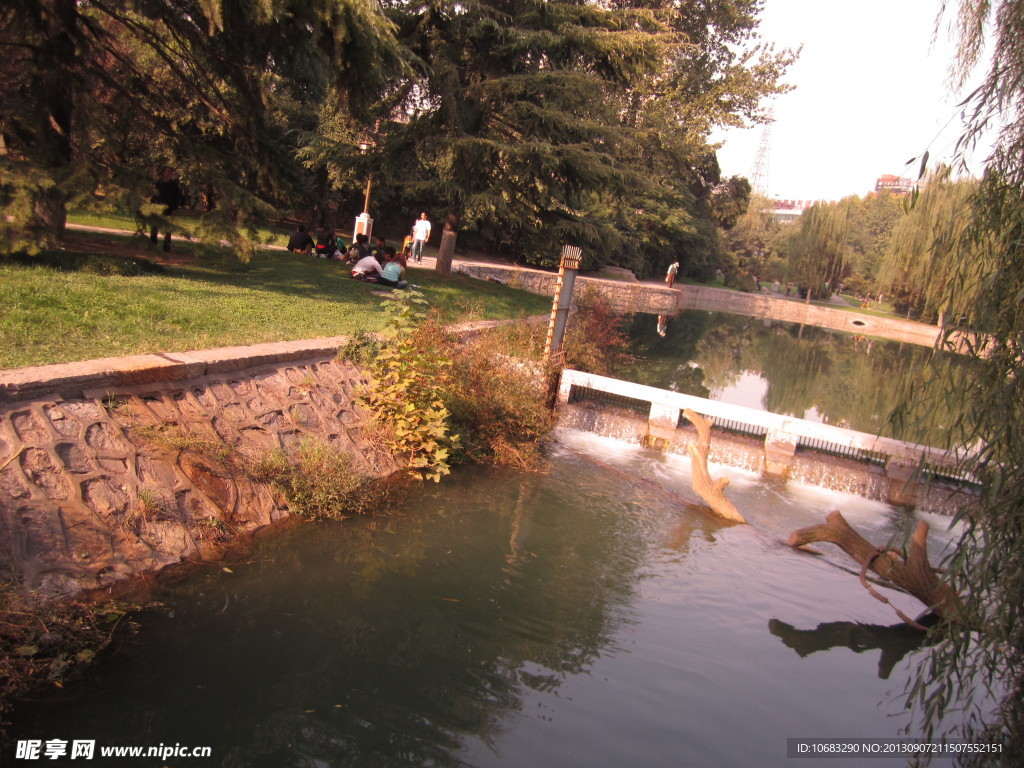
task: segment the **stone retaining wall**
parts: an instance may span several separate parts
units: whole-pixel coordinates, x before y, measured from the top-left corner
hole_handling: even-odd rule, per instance
[[[747,293],[704,286],[678,284],[673,288],[656,284],[623,282],[586,277],[577,277],[577,291],[591,291],[602,297],[615,311],[673,315],[684,309],[717,311],[754,316],[801,324],[805,324],[925,346],[934,346],[940,332],[939,327],[896,318],[880,317],[763,294]],[[494,281],[542,295],[553,296],[557,277],[555,273],[497,265],[461,264],[455,270],[471,276]]]
[[[640,312],[654,314],[675,314],[679,309],[679,297],[677,292],[667,287],[579,276],[576,281],[576,292],[581,293],[587,291],[600,295],[616,312]],[[534,293],[553,297],[558,277],[557,273],[495,265],[461,264],[454,270],[473,277],[497,282]]]
[[[878,337],[926,346],[934,346],[941,330],[936,326],[895,318],[870,315],[762,294],[737,292],[703,286],[681,285],[681,300],[679,309],[695,309],[749,315],[794,323],[812,325],[851,333]]]
[[[25,591],[46,596],[67,595],[155,571],[169,564],[211,556],[223,542],[288,516],[287,504],[270,487],[246,474],[245,465],[277,448],[294,457],[303,441],[316,440],[352,454],[356,469],[369,477],[384,477],[399,469],[392,458],[371,449],[360,436],[364,415],[352,400],[365,379],[354,365],[335,359],[339,338],[180,354],[143,356],[0,372],[0,580],[21,584]]]

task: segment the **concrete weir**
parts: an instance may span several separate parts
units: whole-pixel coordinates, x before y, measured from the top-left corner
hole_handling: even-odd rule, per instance
[[[560,425],[601,434],[634,443],[649,443],[666,450],[685,454],[687,444],[697,436],[682,414],[686,408],[714,420],[711,461],[855,494],[900,505],[948,514],[974,499],[973,478],[959,471],[957,457],[950,452],[869,434],[568,369],[562,372],[557,400]]]

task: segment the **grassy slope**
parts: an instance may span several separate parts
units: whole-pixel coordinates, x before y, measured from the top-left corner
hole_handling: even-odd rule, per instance
[[[94,274],[89,265],[100,257],[86,255],[84,267],[73,269],[0,261],[0,369],[149,352],[186,350],[373,331],[382,328],[381,298],[371,293],[378,288],[351,279],[341,264],[275,251],[262,251],[247,265],[222,250],[175,242],[176,253],[197,255],[196,264],[165,267],[162,273],[131,276]],[[455,319],[506,318],[547,312],[550,299],[457,275],[441,277],[431,271],[410,269],[409,280],[421,286],[429,301]]]

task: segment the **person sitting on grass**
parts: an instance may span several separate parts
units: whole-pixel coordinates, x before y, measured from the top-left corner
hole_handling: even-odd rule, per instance
[[[376,257],[381,264],[385,262],[388,249],[386,245],[386,239],[382,236],[377,236],[375,245],[371,247],[369,252]]]
[[[317,232],[315,249],[317,257],[327,259],[334,259],[337,251],[337,243],[334,232],[330,227],[324,227]]]
[[[364,233],[357,233],[350,248],[346,251],[344,259],[350,263],[356,263],[365,257],[371,254],[368,244],[368,236]]]
[[[367,255],[355,263],[351,271],[351,276],[355,279],[363,280],[369,282],[378,282],[382,271],[382,267],[375,257]]]
[[[311,253],[314,246],[314,240],[306,230],[305,225],[300,223],[290,237],[287,246],[288,251],[295,253],[302,253],[308,255]]]
[[[381,275],[378,281],[379,283],[403,290],[408,284],[404,277],[405,270],[395,252],[394,248],[388,247],[385,249],[387,256],[387,260],[382,269]]]

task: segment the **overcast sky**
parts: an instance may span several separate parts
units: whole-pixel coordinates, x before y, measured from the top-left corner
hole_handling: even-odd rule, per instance
[[[803,46],[803,52],[785,80],[797,88],[774,100],[775,121],[771,128],[767,191],[773,198],[807,200],[837,200],[851,194],[862,195],[873,189],[876,177],[886,174],[916,177],[917,166],[907,167],[906,162],[928,150],[933,158],[949,158],[959,130],[959,98],[948,89],[948,70],[955,48],[948,31],[933,40],[938,0],[860,0],[854,3],[838,3],[825,0],[766,0],[760,29],[762,37],[779,48]],[[724,175],[752,176],[762,135],[761,126],[712,137],[725,142],[718,155]]]

